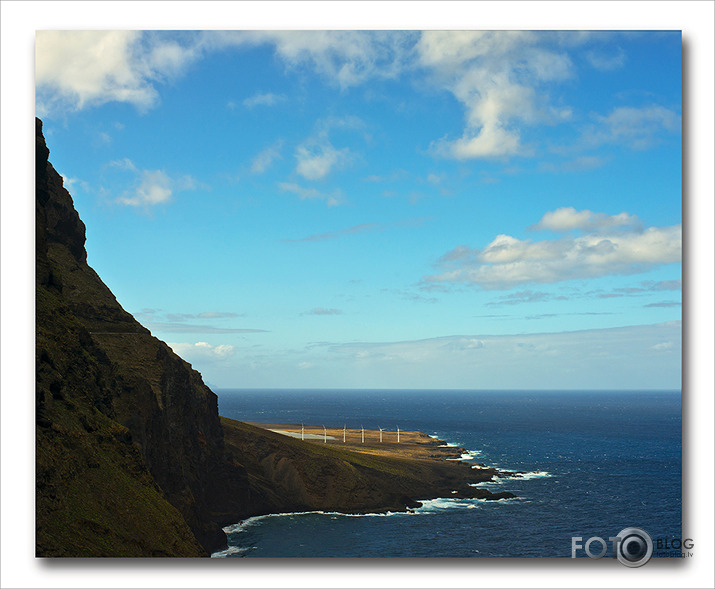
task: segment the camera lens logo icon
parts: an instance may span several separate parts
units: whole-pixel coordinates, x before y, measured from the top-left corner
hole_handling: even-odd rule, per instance
[[[626,566],[634,568],[639,567],[647,563],[651,558],[653,551],[653,543],[649,534],[640,528],[635,528],[631,527],[621,531],[617,536],[620,540],[617,545],[616,554],[618,560]]]

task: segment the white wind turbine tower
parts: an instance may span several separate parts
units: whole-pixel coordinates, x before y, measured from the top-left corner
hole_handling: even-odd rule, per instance
[[[304,440],[304,425],[302,422],[301,427],[301,440]]]
[[[398,425],[397,430],[397,443],[401,442],[400,441],[400,430]]]
[[[323,426],[324,430],[324,443],[327,443],[327,431],[325,427],[326,426]]]
[[[361,424],[362,443],[364,443],[364,428]]]
[[[383,440],[382,436],[383,428],[379,427],[380,435],[380,442],[381,444]]]
[[[343,430],[343,441],[345,444],[346,440],[346,425],[345,423]]]

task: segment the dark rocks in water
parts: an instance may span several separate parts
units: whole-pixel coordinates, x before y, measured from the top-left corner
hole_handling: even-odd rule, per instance
[[[503,499],[516,498],[516,495],[510,492],[506,491],[492,493],[488,496],[484,497],[484,500],[496,500]]]

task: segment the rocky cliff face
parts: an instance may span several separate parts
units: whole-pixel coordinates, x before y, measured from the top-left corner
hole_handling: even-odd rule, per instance
[[[224,545],[225,537],[220,527],[235,520],[242,501],[248,500],[247,474],[226,452],[217,409],[217,396],[204,385],[201,376],[126,312],[86,261],[85,228],[61,179],[48,160],[49,152],[44,140],[41,121],[36,121],[36,259],[37,555],[132,555],[199,556]]]

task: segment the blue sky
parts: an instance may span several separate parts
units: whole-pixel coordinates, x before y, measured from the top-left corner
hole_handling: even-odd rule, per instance
[[[89,261],[128,311],[193,365],[215,387],[554,388],[680,388],[681,367],[681,36],[679,32],[276,32],[39,31],[36,38],[36,110],[43,121],[53,164],[62,175],[87,229]]]

